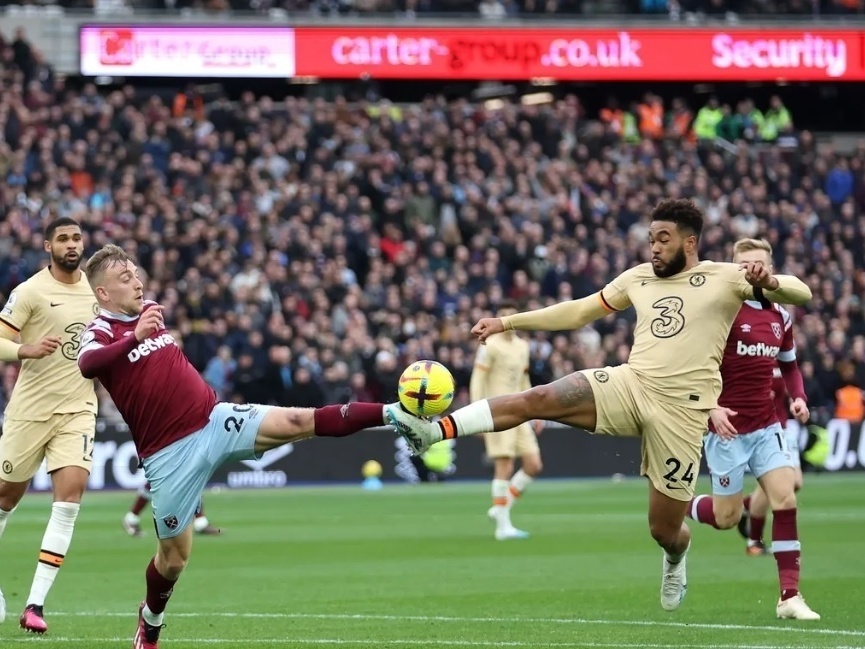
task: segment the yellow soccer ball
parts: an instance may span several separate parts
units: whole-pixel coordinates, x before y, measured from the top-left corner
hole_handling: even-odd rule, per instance
[[[362,466],[361,472],[364,478],[379,478],[382,474],[382,466],[377,460],[367,460]]]
[[[449,370],[443,365],[437,362],[429,360],[421,360],[413,363],[405,369],[399,379],[398,392],[399,401],[408,412],[418,416],[427,417],[441,414],[450,406],[453,400],[456,386],[454,379]]]

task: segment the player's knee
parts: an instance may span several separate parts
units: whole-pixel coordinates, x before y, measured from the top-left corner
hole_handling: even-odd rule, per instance
[[[540,456],[530,456],[523,459],[522,464],[523,469],[528,475],[533,477],[539,475],[543,469],[543,465]]]
[[[525,420],[540,418],[543,414],[551,411],[554,407],[556,400],[556,396],[554,390],[550,384],[537,386],[518,394],[520,399],[521,413]]]
[[[651,520],[649,526],[651,535],[658,545],[664,548],[669,548],[675,546],[681,529],[681,525],[674,524],[669,521],[663,521]]]
[[[714,514],[717,527],[724,530],[731,529],[736,526],[741,518],[743,509],[740,505],[738,509],[731,507],[720,508],[715,510]]]
[[[12,510],[17,506],[26,490],[27,483],[11,483],[0,480],[0,508],[7,512]]]
[[[797,507],[797,500],[795,490],[793,488],[787,492],[776,496],[772,499],[771,505],[773,510],[780,510],[793,509]]]

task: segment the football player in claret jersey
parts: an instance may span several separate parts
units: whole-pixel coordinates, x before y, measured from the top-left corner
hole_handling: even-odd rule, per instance
[[[83,252],[82,232],[78,223],[68,217],[53,220],[46,228],[44,248],[50,255],[50,264],[14,289],[0,315],[0,361],[22,360],[21,369],[6,410],[3,434],[0,438],[0,535],[44,458],[52,479],[54,502],[42,543],[35,575],[20,622],[25,631],[43,633],[48,629],[42,612],[45,600],[68,551],[92,461],[97,405],[93,381],[83,378],[75,365],[80,336],[96,312],[96,301],[87,280],[79,268]],[[0,592],[0,622],[5,616],[5,603]]]
[[[816,621],[821,617],[809,608],[799,592],[800,548],[797,527],[797,509],[792,458],[776,411],[772,393],[773,373],[779,362],[782,366],[787,389],[793,398],[792,413],[807,420],[808,414],[802,377],[796,365],[796,352],[790,317],[786,310],[765,300],[749,300],[742,306],[730,330],[721,367],[723,387],[718,406],[710,412],[710,431],[704,442],[708,467],[711,471],[713,496],[699,495],[690,502],[689,515],[696,521],[721,529],[735,527],[742,513],[742,497],[745,471],[748,466],[767,495],[773,511],[772,552],[776,560],[780,585],[780,597],[776,606],[777,617]],[[771,246],[764,240],[742,239],[735,244],[734,261],[748,263],[760,263],[771,269]]]
[[[686,593],[686,555],[692,538],[684,519],[692,495],[710,410],[716,407],[722,384],[719,370],[728,331],[745,299],[802,304],[811,299],[811,290],[795,277],[772,274],[764,262],[734,264],[698,260],[698,247],[703,221],[702,212],[689,200],[666,200],[653,209],[649,231],[651,262],[627,270],[594,295],[503,318],[483,318],[471,330],[482,342],[506,330],[577,330],[597,319],[633,306],[637,316],[633,345],[627,365],[578,371],[551,383],[513,394],[477,401],[435,422],[428,422],[388,405],[387,417],[416,453],[441,439],[507,430],[534,419],[550,420],[600,434],[640,436],[642,448],[642,472],[649,480],[649,527],[654,540],[664,549],[660,600],[664,610],[678,609]]]
[[[498,434],[486,434],[484,438],[487,454],[494,461],[494,475],[492,483],[492,494],[493,504],[487,515],[496,523],[495,536],[497,540],[519,539],[529,537],[527,533],[514,527],[510,517],[511,506],[523,493],[542,469],[541,457],[536,435],[542,425],[540,420],[533,424],[526,423]],[[528,373],[530,357],[529,343],[510,331],[492,337],[478,349],[470,382],[470,396],[472,402],[519,391],[531,387]],[[516,305],[505,303],[499,306],[497,316],[502,317],[517,313]],[[514,458],[521,458],[521,469],[514,474]]]
[[[793,465],[794,477],[794,489],[798,492],[803,483],[803,477],[800,460],[799,431],[797,426],[787,426],[791,414],[799,423],[807,424],[809,413],[806,402],[802,399],[792,399],[788,398],[787,373],[791,371],[799,372],[798,363],[787,364],[779,362],[779,367],[775,367],[772,390],[774,405],[779,422],[785,430],[785,436]],[[770,504],[766,495],[758,483],[754,491],[743,500],[743,513],[737,526],[739,531],[746,540],[746,551],[749,556],[761,556],[769,553],[763,541],[763,533]]]
[[[384,424],[384,404],[354,403],[311,409],[218,403],[214,392],[191,365],[164,325],[161,305],[143,300],[143,287],[135,265],[119,246],[109,245],[96,252],[87,263],[87,274],[101,311],[86,329],[78,356],[79,371],[86,377],[100,380],[128,425],[151,489],[152,507],[158,539],[157,553],[146,568],[146,596],[139,608],[139,621],[132,645],[136,649],[156,649],[166,605],[191,554],[192,521],[203,491],[213,471],[225,461],[256,458],[271,448],[316,436],[340,437]]]

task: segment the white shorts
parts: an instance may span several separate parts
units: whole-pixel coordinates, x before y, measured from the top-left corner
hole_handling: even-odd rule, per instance
[[[709,434],[703,439],[707,463],[711,474],[713,494],[722,496],[733,495],[743,492],[746,467],[757,479],[777,468],[795,466],[784,431],[779,424],[775,423],[765,428],[746,434],[741,434],[731,440],[724,440],[714,433]]]

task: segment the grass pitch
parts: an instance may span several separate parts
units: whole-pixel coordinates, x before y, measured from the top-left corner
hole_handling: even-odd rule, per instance
[[[774,619],[777,579],[772,557],[748,558],[739,535],[696,525],[689,561],[689,593],[680,611],[666,613],[659,606],[661,553],[648,536],[646,521],[647,488],[643,481],[539,481],[514,508],[513,522],[533,535],[526,541],[495,542],[485,513],[489,505],[489,484],[387,485],[381,492],[365,492],[358,486],[208,493],[205,499],[212,522],[226,529],[221,537],[196,538],[191,562],[171,600],[160,646],[169,649],[344,646],[431,649],[451,647],[566,647],[744,649],[865,647],[865,474],[808,477],[800,499],[803,594],[824,619],[814,624]],[[146,539],[127,538],[119,523],[132,494],[92,493],[86,496],[73,545],[45,608],[50,633],[43,637],[25,636],[16,623],[25,602],[50,504],[47,495],[28,494],[10,521],[0,545],[0,583],[9,604],[9,617],[0,630],[0,647],[77,648],[98,649],[131,646],[138,602],[144,597],[144,570],[156,542],[150,525]]]

